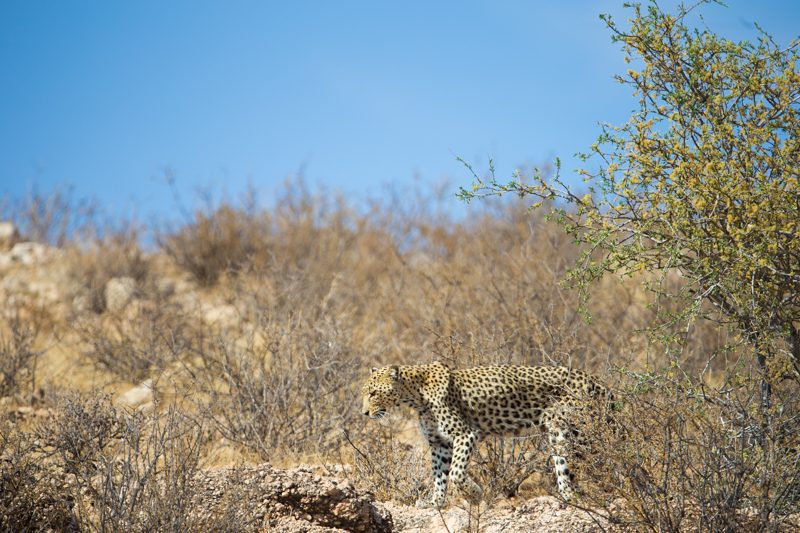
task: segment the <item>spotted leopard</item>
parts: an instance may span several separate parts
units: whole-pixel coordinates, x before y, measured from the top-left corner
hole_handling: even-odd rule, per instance
[[[466,473],[469,458],[477,442],[487,435],[519,435],[540,431],[548,434],[559,493],[568,500],[573,494],[573,475],[567,461],[570,446],[577,432],[573,419],[588,405],[587,399],[612,399],[611,392],[594,377],[583,371],[561,366],[526,366],[502,365],[453,370],[438,361],[431,364],[373,368],[370,376],[362,387],[364,415],[374,418],[384,417],[388,408],[406,404],[418,412],[421,431],[429,444],[434,478],[434,487],[432,500],[417,502],[420,507],[440,507],[444,504],[449,480],[472,503],[479,502],[483,491]]]

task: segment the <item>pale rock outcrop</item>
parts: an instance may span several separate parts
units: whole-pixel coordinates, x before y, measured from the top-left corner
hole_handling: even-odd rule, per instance
[[[194,522],[211,526],[215,523],[234,521],[240,529],[252,531],[319,532],[387,533],[393,531],[391,516],[368,493],[355,489],[348,481],[315,474],[308,468],[279,469],[267,464],[248,467],[210,469],[197,475],[192,505]]]
[[[116,399],[117,404],[125,407],[143,410],[148,408],[153,403],[154,397],[154,384],[152,379],[148,379],[120,395]]]
[[[0,294],[4,295],[7,303],[12,303],[21,298],[31,299],[41,305],[51,304],[59,301],[62,295],[61,290],[56,280],[46,279],[42,277],[26,276],[19,273],[14,273],[16,274],[4,276],[0,282]]]
[[[233,327],[239,322],[239,313],[235,306],[228,304],[214,304],[205,302],[201,304],[201,311],[203,318],[208,325],[218,327],[223,329]]]
[[[0,221],[0,251],[5,251],[10,250],[13,246],[19,242],[20,238],[19,232],[12,222],[8,221]]]
[[[29,266],[43,263],[53,258],[57,254],[57,249],[41,243],[33,242],[18,242],[13,245],[9,251],[0,254],[0,268],[8,268],[17,265]]]
[[[136,281],[130,277],[116,277],[108,280],[104,288],[104,298],[107,311],[115,313],[122,311],[135,297],[137,292]]]

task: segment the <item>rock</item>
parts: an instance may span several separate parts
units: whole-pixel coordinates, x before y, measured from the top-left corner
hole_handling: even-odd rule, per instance
[[[138,385],[132,388],[120,395],[117,399],[117,404],[132,408],[147,408],[149,403],[151,405],[154,399],[153,383],[152,379],[148,379]]]
[[[11,255],[15,262],[24,265],[31,265],[44,262],[49,259],[54,255],[54,249],[47,245],[35,242],[18,242],[11,248]]]
[[[207,324],[213,326],[217,326],[224,329],[235,326],[239,320],[239,313],[235,306],[228,304],[223,304],[217,305],[204,303],[201,308],[203,317]]]
[[[122,311],[131,301],[136,296],[136,281],[130,277],[116,277],[108,280],[104,289],[104,296],[106,308],[109,311],[115,313]]]
[[[222,520],[233,520],[244,530],[257,530],[297,532],[335,532],[348,531],[358,533],[387,533],[393,530],[391,515],[375,502],[371,494],[356,489],[345,481],[330,477],[317,475],[305,468],[277,469],[266,463],[258,466],[207,470],[198,475],[192,508],[194,513],[193,522],[211,529]]]
[[[29,406],[21,406],[17,407],[15,412],[17,416],[21,418],[33,415],[35,413],[35,409],[33,407]]]
[[[44,244],[33,242],[18,242],[11,247],[10,251],[0,254],[0,268],[5,268],[15,265],[32,265],[45,262],[54,255],[55,249]]]
[[[82,293],[77,293],[72,299],[71,307],[75,312],[80,313],[84,312],[91,309],[91,300],[88,294]]]
[[[28,292],[36,297],[40,303],[47,304],[51,304],[59,301],[62,297],[60,287],[55,281],[47,280],[31,280],[27,286],[27,292]]]
[[[303,466],[282,470],[268,464],[202,470],[194,478],[191,522],[195,529],[212,530],[223,529],[224,524],[236,523],[244,531],[319,532],[384,532],[393,531],[409,533],[472,531],[479,521],[481,532],[492,533],[560,533],[564,532],[589,533],[604,531],[628,531],[623,528],[613,527],[605,520],[574,507],[565,506],[555,497],[541,496],[525,500],[505,500],[492,507],[472,508],[473,516],[456,502],[441,510],[425,509],[389,502],[376,502],[370,493],[356,489],[349,481],[315,473],[320,467]]]
[[[7,309],[17,309],[26,305],[51,306],[61,300],[64,285],[59,283],[57,279],[48,279],[46,272],[40,272],[35,269],[19,269],[14,272],[10,272],[0,277],[0,297],[4,302]]]
[[[19,233],[11,221],[2,221],[0,224],[0,250],[5,251],[9,250],[20,241],[20,237]]]

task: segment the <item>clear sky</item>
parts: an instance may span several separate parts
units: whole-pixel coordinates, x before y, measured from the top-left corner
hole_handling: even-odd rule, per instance
[[[111,213],[165,216],[175,207],[162,175],[169,167],[185,197],[201,186],[236,196],[250,179],[266,202],[287,176],[303,171],[308,182],[357,194],[380,193],[383,183],[408,184],[415,175],[431,183],[447,177],[465,185],[470,179],[455,158],[458,154],[484,169],[489,155],[495,159],[500,174],[507,177],[517,165],[536,165],[560,155],[567,173],[578,166],[571,155],[588,147],[598,134],[597,121],[623,122],[635,104],[625,88],[613,82],[612,75],[625,70],[620,50],[597,15],[608,11],[623,20],[622,0],[476,1],[176,1],[76,1],[0,0],[0,195],[20,196],[33,187],[44,192],[59,184],[71,184],[77,197],[95,196]],[[730,0],[728,7],[709,5],[702,10],[711,29],[728,37],[755,39],[754,20],[785,44],[800,33],[800,0]]]

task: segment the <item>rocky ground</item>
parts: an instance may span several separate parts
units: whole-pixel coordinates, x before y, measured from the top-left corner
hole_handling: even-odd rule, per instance
[[[527,533],[533,531],[547,533],[608,531],[608,524],[602,524],[583,511],[566,507],[553,497],[542,496],[516,503],[506,502],[490,509],[467,509],[451,506],[443,510],[425,509],[389,502],[377,502],[367,493],[357,490],[346,480],[316,474],[311,467],[280,469],[264,464],[250,467],[216,469],[204,471],[198,480],[200,488],[194,506],[202,521],[210,521],[228,513],[235,513],[239,523],[255,530],[298,532],[404,532],[409,533],[479,531],[487,533]]]

